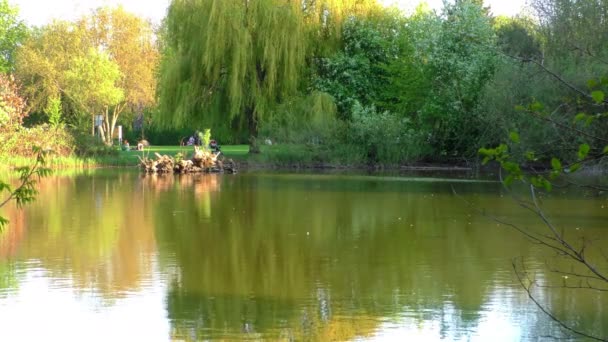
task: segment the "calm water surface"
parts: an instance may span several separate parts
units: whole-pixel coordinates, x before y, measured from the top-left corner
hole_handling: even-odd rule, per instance
[[[567,282],[545,267],[565,267],[562,260],[523,239],[520,235],[479,215],[452,192],[452,186],[461,196],[496,216],[536,230],[539,220],[518,208],[496,183],[418,177],[258,174],[145,177],[122,170],[44,178],[38,200],[24,210],[5,209],[12,226],[0,234],[0,341],[155,341],[186,340],[385,341],[423,340],[508,341],[547,339],[568,336],[530,301],[513,273],[512,259],[522,257],[531,276],[546,285]],[[608,199],[588,192],[543,199],[544,205],[560,227],[572,235],[583,233],[599,247],[607,247]],[[545,305],[578,328],[608,337],[607,295],[586,290],[536,289],[533,294]]]

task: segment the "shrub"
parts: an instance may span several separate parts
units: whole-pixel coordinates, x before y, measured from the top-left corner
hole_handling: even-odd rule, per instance
[[[394,164],[415,161],[430,153],[431,150],[422,134],[416,132],[408,119],[397,116],[388,112],[377,112],[375,107],[363,107],[359,103],[355,103],[352,110],[352,120],[349,126],[347,138],[348,143],[359,147],[366,156],[367,161],[371,163],[381,163]]]
[[[53,151],[53,156],[69,156],[74,152],[75,146],[75,142],[72,136],[64,129],[55,129],[45,125],[28,128],[18,125],[11,125],[0,128],[0,155],[9,156],[17,156],[30,157],[35,155],[34,151],[34,147],[39,146],[45,151]]]

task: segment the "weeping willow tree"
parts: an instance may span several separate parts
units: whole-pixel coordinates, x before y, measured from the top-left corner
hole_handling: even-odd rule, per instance
[[[303,85],[303,75],[311,54],[318,49],[319,39],[339,36],[340,22],[349,15],[357,15],[377,6],[375,0],[173,0],[165,24],[163,61],[161,66],[159,92],[160,100],[159,123],[166,127],[190,127],[213,126],[246,127],[250,136],[251,152],[257,152],[256,141],[259,123],[275,104],[279,103],[293,94]]]

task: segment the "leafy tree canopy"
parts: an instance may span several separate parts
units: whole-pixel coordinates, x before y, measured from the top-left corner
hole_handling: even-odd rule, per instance
[[[6,73],[12,70],[14,66],[15,52],[16,49],[26,37],[27,33],[27,27],[18,16],[18,8],[9,4],[7,0],[0,0],[0,72]]]

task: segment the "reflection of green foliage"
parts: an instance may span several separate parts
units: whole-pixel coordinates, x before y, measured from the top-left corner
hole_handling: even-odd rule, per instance
[[[0,261],[0,298],[4,292],[4,291],[9,290],[17,289],[19,284],[17,277],[17,273],[15,269],[15,265],[12,263],[8,263],[4,261]],[[4,232],[0,232],[0,238],[3,233]]]
[[[156,213],[157,235],[163,242],[160,255],[175,255],[179,266],[179,280],[173,283],[168,299],[169,314],[177,329],[198,328],[197,338],[207,338],[210,331],[227,326],[229,333],[239,333],[247,322],[258,332],[269,333],[284,319],[294,328],[307,319],[302,313],[302,305],[321,321],[325,309],[333,315],[360,313],[377,317],[399,313],[403,306],[420,308],[420,320],[428,319],[422,311],[440,310],[445,304],[441,298],[448,292],[463,325],[476,325],[492,279],[497,260],[488,260],[483,257],[491,250],[509,256],[512,249],[478,226],[465,235],[468,217],[465,209],[453,208],[448,220],[440,208],[453,206],[449,184],[349,181],[280,177],[239,177],[222,181],[221,192],[209,192],[211,218],[197,209],[203,199],[187,188],[177,192],[167,192],[158,197],[158,206],[165,209]],[[416,290],[416,296],[395,298],[394,293],[406,293]],[[454,262],[454,254],[461,260],[476,260],[476,263]]]

